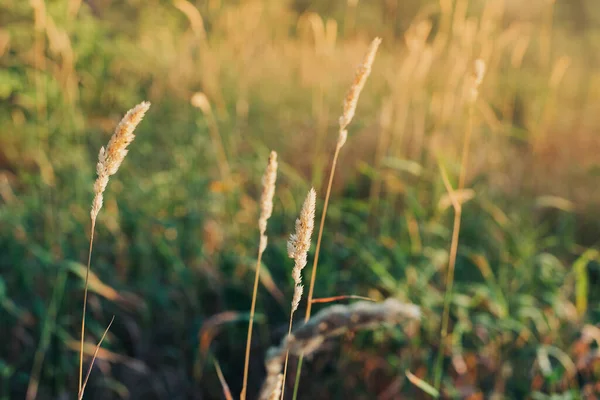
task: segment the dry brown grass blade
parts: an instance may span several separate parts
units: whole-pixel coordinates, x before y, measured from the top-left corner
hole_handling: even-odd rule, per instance
[[[376,300],[368,297],[356,295],[337,295],[339,296],[335,296],[323,298],[312,299],[312,303],[327,303],[348,299],[356,299],[375,302]]]
[[[223,391],[224,397],[228,400],[233,400],[233,396],[232,395],[229,387],[225,379],[219,364],[217,360],[213,358],[213,362]]]
[[[267,376],[263,385],[259,399],[264,400],[270,399],[271,394],[277,389],[281,381],[280,377],[285,358],[288,353],[296,356],[309,355],[320,349],[327,339],[339,336],[350,330],[371,329],[387,323],[400,323],[420,320],[421,314],[419,307],[412,304],[406,304],[394,299],[388,299],[383,302],[377,303],[366,301],[361,301],[348,305],[332,305],[322,310],[283,339],[280,346],[269,349],[266,359]]]
[[[440,170],[444,184],[450,198],[454,211],[454,218],[447,274],[446,279],[446,288],[444,298],[440,345],[435,366],[434,375],[434,386],[436,391],[440,390],[442,374],[442,366],[444,350],[447,339],[451,298],[452,294],[457,253],[461,226],[462,206],[461,200],[457,194],[462,192],[465,186],[468,161],[471,139],[473,131],[473,120],[474,106],[479,94],[479,88],[483,80],[485,74],[486,66],[483,60],[477,59],[474,65],[474,71],[471,83],[471,90],[468,105],[468,117],[467,126],[464,137],[461,158],[460,170],[457,189],[453,189],[451,185],[447,174],[440,162],[439,164]]]
[[[94,363],[98,354],[99,349],[115,319],[115,316],[113,316],[96,347],[89,367],[84,381],[83,382],[81,389],[78,395],[78,399],[81,400],[83,397],[84,392],[93,368]]]
[[[113,288],[101,281],[100,279],[94,272],[90,271],[88,277],[88,290],[101,296],[107,299],[112,301],[116,301],[120,299],[120,294]],[[77,262],[73,262],[68,265],[69,269],[83,280],[85,280],[86,276],[86,266]]]
[[[142,362],[136,359],[131,358],[99,347],[96,358],[99,360],[104,360],[113,363],[119,363],[125,365],[129,368],[141,373],[148,373],[148,367]],[[84,346],[84,355],[91,357],[94,355],[97,343],[86,342]],[[73,351],[79,352],[80,346],[79,340],[71,339],[66,342],[66,346]]]
[[[240,313],[233,311],[227,311],[215,315],[206,320],[202,325],[202,328],[198,331],[199,347],[199,353],[194,372],[196,379],[200,380],[203,366],[209,352],[211,343],[221,330],[223,325],[240,319]]]

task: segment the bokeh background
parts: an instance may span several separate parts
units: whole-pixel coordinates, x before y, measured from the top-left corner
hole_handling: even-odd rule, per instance
[[[285,244],[308,188],[317,188],[319,219],[343,97],[370,41],[377,35],[384,39],[340,157],[324,236],[315,297],[354,294],[380,300],[390,296],[422,306],[424,317],[419,329],[409,333],[396,326],[343,336],[303,364],[300,399],[376,399],[427,398],[404,377],[407,370],[430,382],[440,344],[440,327],[453,214],[438,166],[443,166],[456,185],[462,140],[468,122],[466,102],[475,58],[484,59],[487,70],[473,114],[474,129],[463,208],[463,220],[451,308],[450,342],[445,345],[443,392],[444,398],[547,399],[597,398],[600,394],[600,135],[600,8],[596,0],[333,0],[29,0],[0,0],[0,399],[64,399],[76,396],[79,328],[97,153],[125,112],[143,99],[153,102],[123,165],[110,181],[96,229],[87,338],[90,353],[113,315],[116,319],[99,355],[86,395],[88,399],[214,399],[224,396],[212,362],[217,359],[234,394],[239,394],[258,237],[257,224],[260,181],[270,150],[279,152],[280,168],[259,295],[250,371],[250,397],[255,396],[264,376],[265,351],[285,335],[293,286]]]

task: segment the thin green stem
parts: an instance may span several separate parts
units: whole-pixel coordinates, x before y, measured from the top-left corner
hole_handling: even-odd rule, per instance
[[[297,396],[299,387],[299,383],[301,374],[301,370],[303,359],[303,354],[301,354],[297,365],[297,369],[296,374],[292,400],[297,400]]]

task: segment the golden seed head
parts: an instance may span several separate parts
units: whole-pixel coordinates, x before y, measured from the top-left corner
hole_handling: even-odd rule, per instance
[[[300,284],[295,286],[292,302],[292,313],[296,311],[298,308],[303,292],[303,285]]]
[[[348,133],[346,129],[343,129],[339,131],[339,134],[337,143],[337,147],[340,148],[346,143]]]
[[[310,241],[314,225],[316,194],[314,188],[311,188],[303,204],[300,215],[295,224],[295,233],[291,235],[288,241],[288,256],[296,260],[298,265],[298,260],[303,260],[303,264],[300,268],[304,267],[306,263],[306,255],[310,247]]]
[[[277,153],[273,150],[270,154],[267,167],[262,179],[263,190],[261,195],[260,204],[259,230],[262,236],[266,231],[267,221],[272,214],[274,193],[277,174],[278,163],[277,162]]]
[[[292,301],[292,308],[291,312],[294,313],[297,309],[301,299],[303,291],[301,272],[307,263],[307,254],[309,250],[311,242],[311,236],[313,231],[314,225],[316,198],[315,188],[311,188],[303,204],[300,215],[295,224],[295,233],[290,236],[287,245],[288,253],[289,257],[294,259],[295,263],[292,271],[292,275],[295,285],[294,293]]]
[[[208,98],[205,94],[201,92],[197,92],[192,96],[190,101],[193,106],[200,109],[204,114],[208,114],[212,113],[212,109],[209,101]]]
[[[354,115],[359,97],[367,79],[370,74],[372,65],[379,46],[381,42],[381,38],[376,37],[371,43],[362,64],[357,69],[353,83],[345,98],[343,109],[343,113],[339,120],[340,130],[341,131],[345,129],[351,121]]]
[[[276,400],[280,399],[282,389],[283,379],[283,374],[280,373],[277,377],[275,385],[271,394],[269,397],[269,400]]]
[[[95,196],[92,205],[91,215],[92,219],[96,218],[103,204],[103,194],[109,181],[109,177],[117,172],[128,151],[127,147],[135,139],[134,130],[143,118],[150,106],[150,102],[142,102],[127,112],[117,126],[106,147],[100,148],[96,170],[98,176],[94,185],[94,190]]]

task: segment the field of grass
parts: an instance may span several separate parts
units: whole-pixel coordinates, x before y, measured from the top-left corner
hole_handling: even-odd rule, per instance
[[[0,399],[74,399],[78,390],[81,321],[98,150],[106,145],[123,114],[146,99],[152,103],[118,172],[110,179],[95,228],[86,319],[85,368],[113,315],[115,319],[98,354],[84,399],[225,399],[216,363],[236,400],[242,388],[247,335],[260,235],[258,225],[263,176],[271,151],[277,151],[278,171],[266,249],[262,255],[249,360],[248,399],[256,399],[264,379],[266,354],[286,337],[295,287],[286,245],[310,187],[316,190],[315,228],[302,279],[306,291],[294,316],[294,327],[302,327],[319,228],[345,97],[373,37],[383,38],[338,158],[320,250],[313,298],[358,295],[379,303],[390,298],[421,307],[420,323],[384,323],[368,331],[352,329],[325,341],[315,353],[302,358],[298,399],[418,399],[431,397],[481,399],[600,399],[600,9],[595,0],[371,0],[129,0],[0,0]],[[300,355],[291,350],[285,383],[285,398],[291,399]],[[312,303],[313,315],[333,304],[354,306],[360,300],[344,297],[328,303]],[[477,60],[486,66],[477,97],[473,97]],[[448,335],[442,333],[446,311]]]

